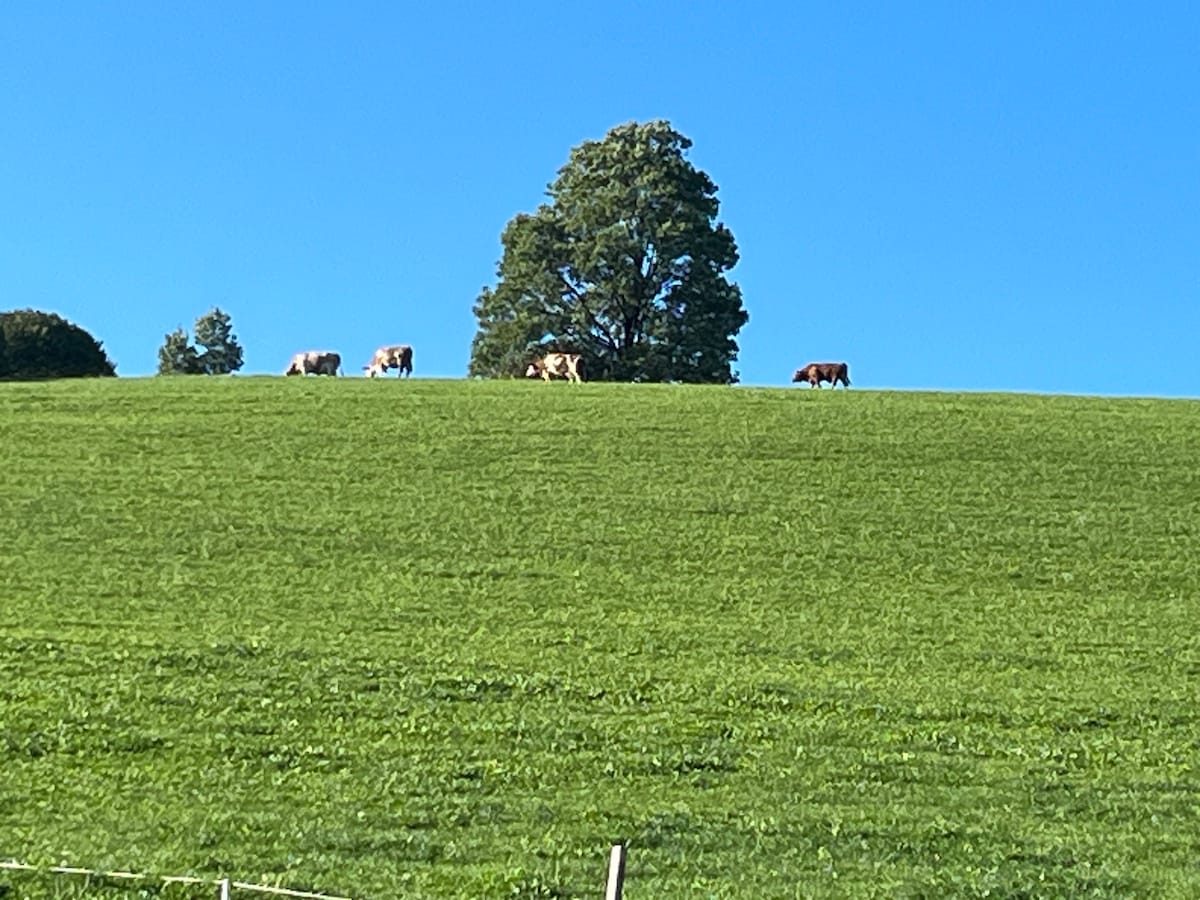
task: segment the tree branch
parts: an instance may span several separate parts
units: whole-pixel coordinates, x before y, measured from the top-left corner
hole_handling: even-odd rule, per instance
[[[564,287],[569,291],[575,301],[586,317],[589,327],[598,339],[609,349],[614,351],[618,349],[618,344],[612,337],[611,333],[598,319],[590,309],[585,299],[585,295],[568,279],[565,273],[560,271],[560,278]]]

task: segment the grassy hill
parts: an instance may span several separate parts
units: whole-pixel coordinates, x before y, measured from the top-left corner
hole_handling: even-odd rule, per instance
[[[1200,405],[1189,401],[565,384],[262,378],[0,384],[0,858],[242,878],[366,898],[601,897],[609,844],[629,841],[628,898],[1171,896],[1200,895],[1200,600]],[[67,896],[69,880],[0,872],[11,897]],[[131,889],[91,885],[89,895],[116,897]],[[200,896],[175,885],[161,897]]]

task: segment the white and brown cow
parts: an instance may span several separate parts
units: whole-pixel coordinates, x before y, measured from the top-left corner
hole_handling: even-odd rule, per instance
[[[398,370],[398,375],[406,377],[411,375],[413,367],[412,363],[413,353],[411,346],[405,344],[382,347],[376,350],[369,364],[363,368],[371,378],[377,375],[386,375],[388,370],[394,368]]]
[[[304,375],[310,374],[337,376],[341,365],[341,358],[338,353],[331,351],[307,351],[296,354],[292,359],[284,375]]]
[[[564,378],[571,382],[581,383],[582,355],[554,352],[547,354],[529,364],[525,374],[530,378],[539,377],[548,382],[554,377]]]

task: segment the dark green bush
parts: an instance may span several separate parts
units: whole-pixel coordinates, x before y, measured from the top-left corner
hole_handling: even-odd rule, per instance
[[[56,314],[30,309],[23,309],[0,313],[0,376],[12,380],[26,380],[69,377],[116,376],[115,366],[105,353],[100,342],[85,330]]]

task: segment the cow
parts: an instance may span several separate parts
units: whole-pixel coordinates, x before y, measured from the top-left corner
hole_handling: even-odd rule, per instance
[[[810,363],[795,371],[792,382],[806,382],[815,387],[820,387],[821,382],[828,382],[832,387],[836,387],[839,381],[848,388],[851,383],[848,376],[848,365],[844,362],[824,362],[822,363]]]
[[[549,382],[552,376],[566,379],[570,382],[582,383],[580,371],[582,363],[582,356],[578,354],[561,353],[555,352],[546,355],[530,363],[525,374],[528,378],[541,377],[544,381]]]
[[[307,351],[296,354],[292,359],[284,375],[304,375],[311,374],[337,376],[341,365],[341,358],[338,353],[330,351]]]
[[[376,350],[369,364],[363,367],[370,378],[379,375],[386,375],[388,370],[394,368],[398,370],[398,376],[409,377],[413,369],[412,361],[413,353],[411,346],[405,344],[382,347]]]

